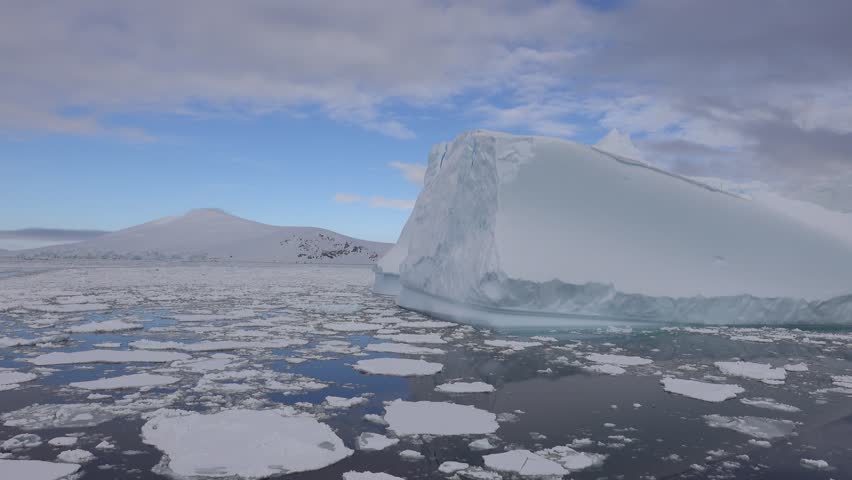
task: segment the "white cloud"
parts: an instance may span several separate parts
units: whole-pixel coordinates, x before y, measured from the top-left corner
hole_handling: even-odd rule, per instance
[[[359,202],[362,200],[362,197],[358,195],[340,192],[337,192],[333,198],[334,202],[338,203],[349,204]]]
[[[425,175],[426,169],[426,165],[415,163],[409,163],[394,161],[389,164],[390,167],[399,170],[405,179],[415,184],[422,185]]]

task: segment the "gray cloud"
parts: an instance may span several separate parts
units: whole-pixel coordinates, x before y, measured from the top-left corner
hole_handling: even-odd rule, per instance
[[[713,174],[763,177],[775,181],[826,176],[851,169],[852,118],[852,32],[852,3],[845,0],[744,2],[733,0],[627,0],[620,9],[588,8],[577,2],[366,0],[362,2],[287,2],[206,0],[130,2],[95,0],[81,3],[59,2],[45,9],[36,2],[14,1],[4,5],[3,26],[0,30],[0,131],[47,131],[85,135],[114,135],[133,140],[151,140],[153,135],[132,125],[116,125],[107,120],[111,113],[156,111],[188,115],[249,115],[317,108],[330,118],[398,138],[412,138],[417,133],[393,112],[398,104],[418,109],[439,106],[448,114],[466,115],[484,126],[570,137],[581,133],[589,121],[632,132],[657,161],[677,169]]]

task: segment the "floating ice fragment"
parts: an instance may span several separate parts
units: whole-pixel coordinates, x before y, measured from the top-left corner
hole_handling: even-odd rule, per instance
[[[435,348],[423,347],[401,343],[376,343],[367,345],[366,350],[369,351],[385,353],[407,354],[414,355],[423,355],[442,354],[447,353],[443,350]]]
[[[159,352],[139,350],[133,351],[99,350],[91,350],[87,351],[67,352],[55,352],[44,354],[29,360],[33,364],[41,366],[48,365],[54,365],[88,363],[127,363],[131,362],[162,363],[180,360],[186,360],[190,358],[188,354],[173,352]]]
[[[91,452],[80,449],[74,449],[61,452],[57,457],[58,460],[64,463],[84,464],[90,462],[96,458]]]
[[[439,472],[449,475],[461,470],[467,469],[469,466],[469,464],[461,462],[451,461],[446,461],[441,464],[438,468]]]
[[[0,459],[0,478],[7,479],[48,480],[59,480],[68,478],[79,470],[81,466],[74,464],[65,464],[31,460],[16,460]]]
[[[653,363],[653,360],[640,357],[610,354],[590,354],[585,357],[594,363],[622,366],[634,366],[645,365]]]
[[[451,383],[445,383],[437,386],[434,390],[445,393],[485,393],[494,392],[495,388],[490,384],[482,382],[455,382]]]
[[[715,362],[715,366],[725,375],[735,376],[767,382],[783,382],[786,377],[786,371],[782,368],[774,368],[768,364],[739,361],[733,362]]]
[[[445,402],[433,402],[427,401],[409,402],[401,400],[395,400],[386,406],[385,420],[389,423],[389,429],[398,435],[416,435],[420,434],[443,435],[487,434],[495,432],[499,427],[494,414],[468,405],[461,405]]]
[[[143,325],[133,322],[129,322],[118,319],[106,320],[108,321],[86,323],[68,328],[68,332],[73,333],[91,333],[114,332],[142,329]]]
[[[711,402],[720,402],[736,397],[736,395],[745,391],[741,386],[730,384],[723,384],[709,383],[668,377],[661,380],[665,391],[686,396],[695,399]]]
[[[803,467],[816,470],[830,470],[831,468],[829,464],[825,460],[813,459],[808,459],[804,458],[800,460],[800,463]]]
[[[11,451],[22,450],[36,447],[42,445],[42,439],[38,435],[32,434],[18,434],[6,440],[0,444],[0,449],[7,451]]]
[[[741,403],[759,408],[763,408],[767,409],[793,413],[802,411],[797,407],[779,402],[769,398],[744,398],[739,400]]]
[[[705,415],[704,419],[710,427],[730,429],[758,439],[770,440],[787,436],[791,434],[795,429],[795,423],[789,420],[784,420],[750,416],[730,417],[714,414],[709,415]]]
[[[377,473],[373,472],[360,472],[350,471],[343,474],[342,480],[405,480],[404,478],[392,475],[382,472]]]
[[[437,363],[427,362],[423,360],[401,359],[393,358],[376,358],[374,359],[360,360],[353,365],[354,369],[364,373],[372,374],[396,376],[419,376],[432,375],[440,372],[443,368],[443,364]]]
[[[390,438],[384,435],[368,432],[364,432],[358,436],[356,441],[358,449],[364,451],[379,451],[399,443],[399,439]]]
[[[237,476],[247,478],[259,478],[286,473],[293,473],[321,469],[353,454],[328,426],[310,417],[288,416],[289,412],[273,410],[256,411],[248,410],[227,410],[214,414],[203,414],[181,411],[160,411],[142,427],[142,438],[145,443],[154,445],[168,457],[160,466],[161,472],[174,476],[208,476],[212,473],[219,477]]]
[[[507,452],[483,456],[484,465],[488,468],[496,471],[513,473],[523,476],[549,476],[556,475],[560,476],[568,473],[561,465],[527,450],[513,450]]]
[[[178,382],[179,378],[170,376],[141,373],[108,378],[102,378],[97,380],[81,382],[72,382],[69,386],[89,390],[102,390],[132,388],[169,385]]]

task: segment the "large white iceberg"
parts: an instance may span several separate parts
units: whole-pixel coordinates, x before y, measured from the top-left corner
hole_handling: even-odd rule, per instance
[[[377,290],[398,294],[399,305],[448,319],[499,326],[575,324],[623,321],[774,324],[781,323],[852,323],[852,243],[746,198],[597,148],[564,140],[475,130],[432,149],[422,192],[397,244],[377,266]]]

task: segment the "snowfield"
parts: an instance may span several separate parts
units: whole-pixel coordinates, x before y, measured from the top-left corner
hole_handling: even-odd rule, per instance
[[[475,130],[461,134],[453,142],[436,146],[430,153],[424,188],[396,246],[377,264],[376,291],[398,294],[399,305],[447,319],[491,325],[598,324],[602,321],[669,322],[725,324],[850,323],[848,312],[852,299],[852,242],[760,203],[697,181],[669,173],[629,157],[617,135],[597,148],[562,140]]]

